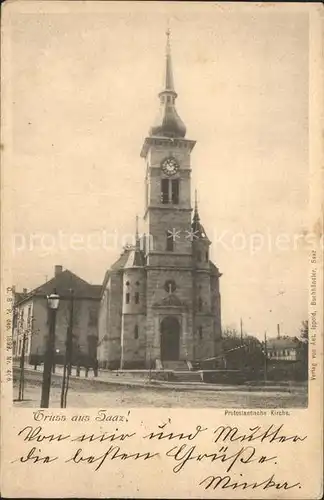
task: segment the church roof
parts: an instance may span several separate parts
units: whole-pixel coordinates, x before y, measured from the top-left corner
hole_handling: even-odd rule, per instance
[[[123,251],[117,260],[112,264],[110,268],[106,271],[102,286],[102,291],[105,289],[108,282],[110,276],[112,272],[117,272],[122,269],[124,268],[125,264],[126,263],[129,256],[129,250],[125,247]]]
[[[101,285],[101,290],[104,290],[108,282],[110,276],[112,272],[117,272],[127,268],[136,267],[142,267],[145,265],[145,261],[144,252],[135,246],[129,245],[124,247],[123,251],[117,260],[111,265],[110,269],[106,271],[102,286]]]
[[[145,264],[145,259],[144,254],[141,250],[136,248],[137,247],[132,247],[134,248],[131,248],[128,254],[128,257],[125,263],[124,268],[139,267],[143,267]]]
[[[129,244],[125,245],[122,252],[117,260],[112,265],[105,275],[103,283],[101,288],[103,293],[105,289],[107,284],[110,277],[113,272],[118,272],[124,269],[135,268],[139,268],[144,267],[145,263],[145,256],[143,250],[141,250],[140,239],[138,228],[138,216],[136,216],[135,245]]]
[[[125,264],[126,263],[129,256],[129,251],[131,251],[127,248],[124,248],[124,249],[120,256],[117,260],[118,261],[114,262],[110,268],[111,271],[116,271],[121,269],[124,268]]]
[[[209,264],[212,274],[217,275],[219,277],[223,276],[221,275],[223,274],[219,272],[219,268],[211,261],[209,261]]]

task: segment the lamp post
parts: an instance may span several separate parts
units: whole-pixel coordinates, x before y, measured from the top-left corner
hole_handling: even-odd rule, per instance
[[[49,332],[47,345],[45,354],[43,376],[41,399],[41,408],[49,408],[49,402],[51,379],[51,374],[53,365],[54,357],[55,337],[56,315],[59,304],[60,299],[55,290],[51,295],[47,296],[48,305],[49,325]]]
[[[65,408],[67,401],[67,396],[69,385],[69,379],[72,369],[72,360],[73,338],[73,325],[74,303],[74,291],[72,288],[70,291],[71,294],[70,299],[70,305],[69,326],[68,324],[66,343],[65,359],[63,371],[63,375],[61,391],[61,408]]]

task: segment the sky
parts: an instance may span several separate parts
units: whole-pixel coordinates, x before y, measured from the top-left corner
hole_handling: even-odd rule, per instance
[[[222,325],[238,327],[242,316],[245,331],[262,338],[266,329],[269,336],[276,335],[276,325],[280,324],[282,334],[297,335],[302,320],[307,318],[307,280],[309,247],[305,239],[308,223],[308,17],[306,12],[297,12],[283,6],[277,9],[251,6],[245,9],[224,4],[134,3],[131,12],[126,4],[105,2],[42,2],[41,6],[11,13],[7,35],[10,41],[10,60],[7,91],[10,98],[11,142],[10,180],[12,281],[19,288],[34,288],[52,277],[55,264],[63,265],[91,283],[101,284],[106,271],[120,254],[122,246],[135,230],[135,214],[143,215],[145,163],[140,156],[141,147],[157,114],[164,67],[165,33],[168,22],[170,27],[177,110],[187,127],[187,138],[198,141],[192,155],[192,193],[197,187],[201,220],[212,243],[211,256],[221,273]]]

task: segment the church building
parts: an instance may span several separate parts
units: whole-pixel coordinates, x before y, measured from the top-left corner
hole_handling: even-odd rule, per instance
[[[145,201],[143,219],[145,233],[140,236],[137,223],[134,244],[126,246],[118,259],[106,273],[103,284],[98,323],[98,360],[100,368],[117,369],[146,368],[186,370],[205,359],[219,356],[221,349],[221,313],[219,283],[220,273],[216,265],[211,262],[209,253],[211,243],[200,220],[196,199],[192,209],[191,168],[191,154],[196,142],[186,138],[186,127],[177,112],[175,104],[177,96],[174,85],[169,34],[167,38],[164,87],[158,95],[160,103],[159,116],[145,140],[141,150],[145,180]]]

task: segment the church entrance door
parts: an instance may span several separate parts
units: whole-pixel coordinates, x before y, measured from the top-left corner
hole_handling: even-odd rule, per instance
[[[180,324],[178,319],[174,316],[168,316],[163,319],[161,323],[161,360],[179,360],[180,350]]]

